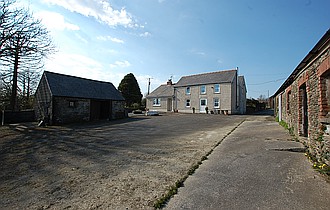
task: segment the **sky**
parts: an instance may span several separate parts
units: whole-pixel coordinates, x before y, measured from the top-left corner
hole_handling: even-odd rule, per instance
[[[276,91],[330,27],[330,0],[188,0],[19,0],[48,28],[58,51],[46,60],[45,70],[60,73],[92,79],[111,82],[117,87],[126,74],[133,73],[138,81],[143,96],[147,93],[149,77],[151,82],[150,91],[154,90],[161,84],[165,84],[170,77],[175,83],[183,76],[238,68],[238,73],[245,77],[248,98],[259,98],[260,94],[266,97],[273,95]]]

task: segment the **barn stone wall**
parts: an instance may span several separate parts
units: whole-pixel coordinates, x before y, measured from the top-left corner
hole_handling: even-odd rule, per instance
[[[330,124],[328,111],[330,111],[328,101],[329,94],[325,94],[330,90],[330,88],[324,77],[324,75],[330,74],[329,60],[330,52],[329,47],[325,51],[308,64],[305,68],[296,78],[283,92],[276,97],[276,104],[281,102],[281,106],[277,105],[277,108],[281,108],[281,116],[282,120],[286,122],[296,136],[299,136],[299,140],[307,147],[309,152],[321,162],[324,162],[329,165],[330,157],[330,137],[327,129]],[[304,86],[306,84],[308,115],[308,134],[306,138],[302,137],[303,133],[303,117],[301,93],[300,87]],[[277,115],[280,114],[279,110],[277,110]]]
[[[53,110],[52,123],[55,124],[63,124],[75,122],[80,122],[89,121],[90,119],[90,100],[88,99],[67,98],[61,97],[54,97],[53,102]]]

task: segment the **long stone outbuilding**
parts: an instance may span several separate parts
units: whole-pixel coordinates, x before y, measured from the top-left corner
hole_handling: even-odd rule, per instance
[[[307,55],[299,64],[273,96],[275,114],[279,120],[286,122],[295,135],[298,136],[300,141],[305,144],[311,154],[319,161],[329,165],[330,161],[330,74],[330,30],[328,30]]]

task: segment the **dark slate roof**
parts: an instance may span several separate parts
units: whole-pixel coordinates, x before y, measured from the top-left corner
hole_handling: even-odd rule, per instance
[[[94,99],[117,100],[125,100],[119,91],[115,87],[112,83],[93,80],[72,76],[66,75],[45,71],[44,75],[49,85],[51,92],[53,96],[69,97],[81,98]]]
[[[194,75],[188,76],[184,76],[176,83],[175,87],[189,86],[207,84],[212,84],[223,83],[232,82],[234,79],[237,72],[237,70],[227,70],[223,71],[220,71],[208,73]]]
[[[147,98],[162,97],[172,97],[174,93],[174,87],[173,85],[169,85],[165,84],[163,85],[162,85],[157,88],[148,95]]]

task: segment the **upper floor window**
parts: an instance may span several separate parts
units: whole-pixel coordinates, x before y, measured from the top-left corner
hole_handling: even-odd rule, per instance
[[[153,101],[153,106],[161,106],[161,99],[159,98],[154,98]]]
[[[190,95],[191,91],[190,87],[186,87],[186,94],[189,95]]]
[[[214,87],[214,93],[220,93],[220,84],[215,84]]]
[[[204,85],[200,86],[200,92],[201,94],[205,94],[206,92],[206,87],[207,86]]]

